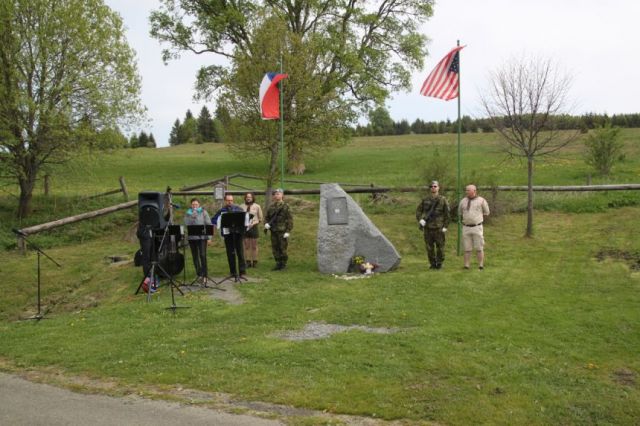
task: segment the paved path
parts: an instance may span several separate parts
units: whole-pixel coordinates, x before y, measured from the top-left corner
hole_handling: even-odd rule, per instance
[[[25,426],[89,425],[94,426],[112,425],[169,426],[203,425],[260,426],[282,425],[278,422],[245,415],[236,415],[214,410],[160,401],[148,400],[136,397],[125,397],[119,398],[100,395],[90,395],[77,393],[45,384],[33,383],[12,375],[0,373],[0,425]]]

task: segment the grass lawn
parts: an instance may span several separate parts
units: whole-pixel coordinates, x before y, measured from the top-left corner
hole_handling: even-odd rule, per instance
[[[1,266],[3,296],[0,300],[0,355],[5,369],[32,370],[52,368],[65,374],[115,381],[124,387],[158,386],[230,393],[239,399],[278,403],[336,413],[444,424],[506,423],[511,424],[636,424],[640,414],[640,274],[632,262],[640,259],[640,236],[637,230],[638,194],[612,193],[538,196],[534,239],[523,238],[526,217],[520,211],[523,195],[497,199],[505,213],[492,218],[486,226],[487,269],[463,271],[451,235],[443,271],[427,271],[423,242],[413,220],[418,194],[394,195],[386,203],[374,204],[364,195],[356,197],[374,223],[389,237],[403,257],[399,270],[362,280],[346,281],[316,273],[315,242],[318,212],[317,197],[295,206],[295,226],[290,246],[290,268],[285,273],[271,272],[266,238],[262,237],[260,267],[250,272],[262,282],[240,285],[245,304],[230,305],[196,292],[177,299],[179,305],[191,306],[174,314],[165,309],[172,302],[166,286],[148,304],[145,297],[132,295],[139,282],[139,269],[111,266],[103,259],[110,254],[131,254],[137,245],[126,238],[137,214],[134,210],[36,237],[63,266],[60,270],[43,259],[43,299],[51,311],[42,322],[14,321],[32,312],[35,298],[35,253],[22,256],[12,250],[4,251]],[[101,160],[82,180],[70,164],[56,180],[61,213],[73,210],[68,201],[75,181],[87,195],[117,186],[117,176],[125,174],[133,191],[151,187],[161,190],[163,176],[174,188],[235,172],[260,174],[261,164],[256,160],[242,162],[229,157],[218,145],[119,153]],[[449,150],[439,137],[364,138],[311,164],[308,179],[399,185],[420,183],[420,163],[436,145]],[[522,184],[526,176],[522,165],[504,161],[486,135],[475,135],[465,148],[467,166],[480,176],[494,171],[498,184]],[[581,184],[588,172],[577,149],[539,167],[540,184]],[[317,323],[393,328],[395,333],[375,334],[354,330],[317,340],[287,341],[277,335]],[[628,158],[611,179],[621,182],[638,182],[638,156]],[[220,275],[226,270],[223,245],[219,240],[209,252],[210,269]],[[14,225],[9,218],[10,199],[2,200],[3,228]],[[148,175],[133,173],[142,157],[152,170]],[[604,250],[621,256],[597,256]],[[635,141],[636,132],[624,136]],[[2,242],[9,248],[10,236]]]

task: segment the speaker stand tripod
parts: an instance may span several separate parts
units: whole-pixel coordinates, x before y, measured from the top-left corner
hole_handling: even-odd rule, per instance
[[[22,237],[27,244],[37,251],[37,313],[30,317],[23,319],[26,320],[34,320],[39,322],[41,320],[46,318],[44,317],[48,311],[42,312],[41,307],[41,263],[40,259],[41,255],[45,256],[57,266],[61,269],[61,265],[48,255],[37,245],[29,240],[25,234],[21,232],[15,232]]]

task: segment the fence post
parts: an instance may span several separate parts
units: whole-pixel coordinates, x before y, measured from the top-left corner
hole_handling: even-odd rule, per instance
[[[50,176],[49,174],[45,174],[44,179],[44,195],[47,196],[50,194]]]
[[[125,201],[129,201],[129,196],[125,181],[124,177],[120,175],[119,180],[121,188],[121,189],[124,195]]]
[[[20,254],[26,254],[26,246],[24,238],[25,237],[19,236],[17,238],[17,249],[19,250]]]

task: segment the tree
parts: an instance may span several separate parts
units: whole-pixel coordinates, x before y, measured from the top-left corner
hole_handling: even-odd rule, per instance
[[[281,57],[289,77],[285,83],[284,100],[289,170],[294,173],[304,173],[306,154],[345,140],[359,113],[366,112],[373,106],[382,104],[391,92],[410,88],[411,71],[421,68],[427,53],[425,47],[426,37],[419,33],[419,28],[432,14],[433,0],[419,0],[359,2],[352,0],[346,2],[305,0],[290,2],[249,0],[234,2],[181,1],[163,0],[162,7],[151,14],[152,36],[169,45],[163,54],[164,61],[178,57],[181,51],[215,54],[229,59],[230,65],[204,67],[198,72],[197,96],[207,99],[218,91],[222,92],[217,101],[232,113],[237,136],[259,136],[254,144],[230,138],[245,148],[272,156],[277,150],[263,144],[268,137],[272,145],[277,144],[278,136],[271,140],[274,123],[260,121],[256,90],[265,72],[276,70]],[[246,111],[237,111],[239,98],[245,103]],[[242,132],[239,126],[247,126]]]
[[[198,131],[198,124],[197,120],[193,116],[189,109],[181,126],[180,131],[180,136],[182,143],[189,144],[197,144],[202,143],[202,139]]]
[[[618,139],[620,127],[613,127],[609,122],[603,127],[596,129],[586,137],[585,144],[587,149],[585,159],[587,164],[595,168],[598,173],[605,176],[609,174],[614,164],[622,159],[622,152],[624,145],[622,141]]]
[[[148,140],[146,147],[152,148],[156,148],[157,146],[155,139],[152,132],[151,134],[150,132]]]
[[[394,134],[394,123],[387,109],[382,106],[380,106],[373,110],[369,114],[369,124],[372,128],[374,136],[389,135]]]
[[[132,122],[144,113],[139,100],[140,87],[133,52],[126,42],[121,18],[104,4],[102,0],[5,0],[0,3],[0,160],[3,177],[17,182],[20,192],[17,216],[26,217],[30,212],[33,189],[40,170],[47,165],[61,162],[82,148],[86,138],[76,136],[84,130],[80,120],[87,120],[96,131]]]
[[[138,145],[137,147],[141,148],[145,148],[148,146],[149,140],[149,136],[143,131],[141,131],[138,138]]]
[[[197,119],[198,131],[202,140],[204,143],[215,142],[216,140],[215,130],[213,118],[212,118],[208,109],[204,106],[203,106]]]
[[[481,102],[496,132],[501,135],[505,151],[511,156],[525,158],[527,162],[527,179],[528,191],[526,236],[530,238],[533,234],[533,191],[534,161],[539,157],[553,154],[577,138],[579,134],[577,131],[559,131],[554,116],[566,112],[568,91],[571,84],[571,77],[561,72],[558,66],[549,60],[538,58],[513,59],[491,73],[489,81],[489,90],[481,96]]]
[[[181,136],[181,124],[179,119],[176,119],[172,128],[170,132],[169,138],[169,142],[170,146],[174,146],[179,145],[183,143]]]
[[[131,148],[137,148],[139,145],[139,141],[138,137],[136,133],[133,133],[130,137],[128,143],[128,147]]]

